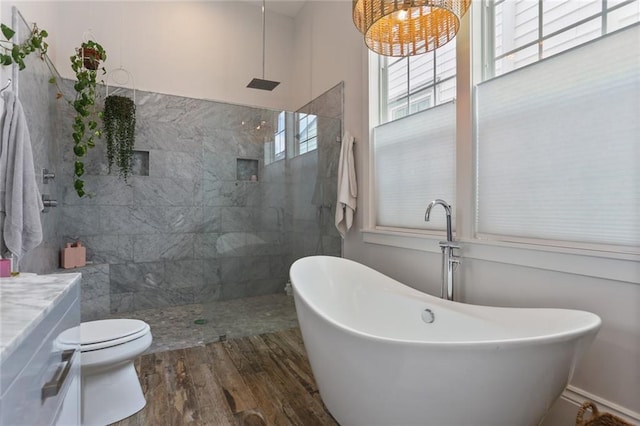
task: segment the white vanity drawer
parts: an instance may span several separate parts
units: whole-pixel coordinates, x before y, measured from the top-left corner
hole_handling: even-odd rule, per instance
[[[70,291],[56,307],[52,309],[27,338],[22,342],[2,365],[2,409],[0,413],[0,425],[5,426],[29,425],[27,426],[51,425],[55,423],[65,396],[73,380],[80,375],[80,348],[62,348],[56,341],[58,335],[65,330],[76,326],[80,323],[79,296],[79,285],[74,291]]]

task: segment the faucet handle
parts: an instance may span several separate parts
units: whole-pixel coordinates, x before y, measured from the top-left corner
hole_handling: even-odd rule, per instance
[[[50,195],[46,194],[42,194],[42,198],[43,206],[44,208],[42,212],[45,213],[49,212],[50,208],[53,207],[57,207],[58,203],[58,201],[54,199],[51,198]]]
[[[42,168],[42,179],[44,184],[48,184],[49,182],[49,180],[51,180],[55,179],[55,173],[48,170],[49,169],[44,168],[43,170]]]
[[[457,249],[461,249],[461,248],[460,244],[456,241],[440,241],[439,244],[440,247],[445,248]]]

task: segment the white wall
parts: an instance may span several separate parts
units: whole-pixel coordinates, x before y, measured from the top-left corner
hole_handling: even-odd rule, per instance
[[[2,15],[6,22],[10,22],[11,5],[15,4],[28,21],[35,22],[49,32],[50,54],[56,67],[63,77],[74,78],[69,58],[89,30],[107,51],[108,58],[105,65],[108,71],[122,66],[133,74],[137,89],[196,98],[278,109],[291,109],[292,65],[294,18],[275,13],[266,13],[266,79],[280,81],[281,85],[271,92],[245,88],[253,77],[262,78],[262,42],[261,9],[254,4],[241,1],[175,2],[128,1],[122,2],[57,1],[43,2],[18,1],[2,3]]]

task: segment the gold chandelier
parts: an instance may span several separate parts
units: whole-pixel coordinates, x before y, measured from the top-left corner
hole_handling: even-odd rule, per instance
[[[471,4],[471,0],[353,0],[353,20],[356,27],[364,36],[366,45],[373,51],[381,55],[401,57],[417,55],[431,51],[442,46],[454,38],[460,26],[460,20]]]

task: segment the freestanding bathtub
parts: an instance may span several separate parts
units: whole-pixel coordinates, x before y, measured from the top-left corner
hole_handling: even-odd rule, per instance
[[[305,346],[322,399],[330,412],[342,426],[358,425],[507,426],[538,425],[567,385],[579,360],[595,336],[602,322],[596,314],[576,310],[508,308],[487,307],[442,300],[411,288],[356,262],[336,257],[312,256],[295,261],[290,270],[297,313]]]

